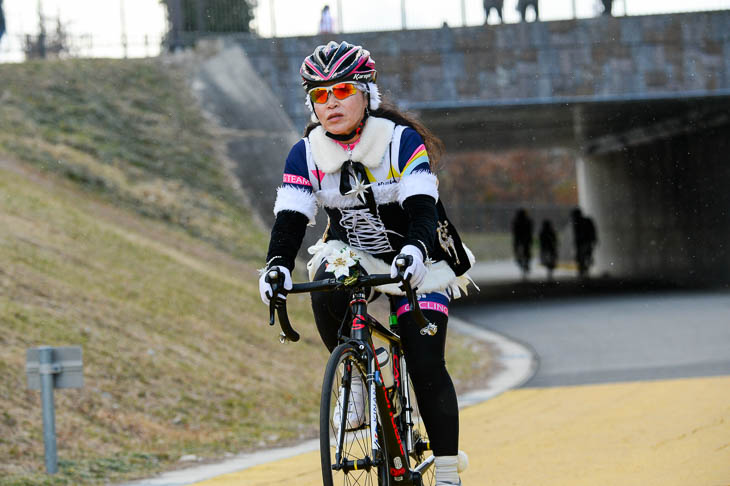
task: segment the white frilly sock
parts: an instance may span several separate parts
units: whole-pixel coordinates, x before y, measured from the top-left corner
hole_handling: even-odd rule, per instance
[[[435,468],[436,486],[456,486],[460,485],[460,481],[458,473],[458,455],[451,456],[435,456]]]

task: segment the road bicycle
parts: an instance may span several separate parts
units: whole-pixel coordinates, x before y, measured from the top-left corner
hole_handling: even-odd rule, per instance
[[[276,312],[281,329],[280,342],[299,341],[299,335],[292,327],[286,311],[286,294],[342,290],[347,291],[350,297],[349,307],[343,323],[349,326],[349,333],[340,332],[340,343],[333,351],[325,368],[320,407],[320,452],[324,486],[374,485],[383,486],[435,486],[434,457],[412,393],[397,327],[397,319],[392,308],[388,329],[368,313],[368,295],[373,287],[400,282],[406,294],[416,322],[423,334],[435,334],[436,326],[426,320],[418,304],[416,294],[407,281],[403,279],[403,271],[411,264],[410,255],[397,258],[399,275],[394,278],[386,274],[367,275],[357,267],[346,277],[332,278],[296,284],[287,292],[283,287],[283,275],[275,269],[269,271],[266,278],[275,293],[270,304],[270,324],[274,325]],[[359,382],[365,384],[364,409],[348,410],[349,406],[358,406],[357,400],[349,400]],[[376,349],[373,336],[386,344],[385,349]],[[385,362],[386,351],[389,359]],[[358,420],[352,421],[353,414]]]

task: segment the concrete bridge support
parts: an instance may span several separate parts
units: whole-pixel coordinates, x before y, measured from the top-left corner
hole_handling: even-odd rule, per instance
[[[600,243],[597,249],[595,272],[621,277],[643,277],[687,284],[730,283],[730,155],[730,126],[725,125],[706,132],[683,135],[600,155],[585,156],[580,160],[578,170],[580,203],[585,212],[595,219]]]

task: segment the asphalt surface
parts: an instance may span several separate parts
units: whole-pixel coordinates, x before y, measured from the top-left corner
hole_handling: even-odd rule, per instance
[[[452,314],[472,323],[525,343],[533,349],[538,357],[539,365],[536,375],[523,386],[529,387],[556,386],[708,376],[730,375],[730,292],[696,291],[667,291],[632,293],[626,295],[578,296],[523,302],[501,302],[455,309]]]
[[[730,291],[677,289],[650,282],[621,282],[606,278],[577,281],[568,271],[556,275],[556,281],[547,282],[536,276],[523,281],[513,267],[505,262],[476,269],[474,274],[483,291],[451,309],[452,318],[472,323],[471,336],[500,343],[501,355],[497,358],[506,371],[485,385],[485,393],[461,410],[460,448],[469,453],[470,467],[461,474],[464,486],[518,485],[593,486],[613,485],[702,486],[730,486]],[[176,479],[169,476],[135,484],[141,485],[252,486],[276,485],[319,486],[322,480],[316,443],[296,450],[268,452],[255,460],[242,456],[240,466],[204,476],[179,471]]]

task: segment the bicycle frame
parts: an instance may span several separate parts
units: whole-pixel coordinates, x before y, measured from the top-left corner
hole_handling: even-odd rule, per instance
[[[282,331],[280,342],[299,340],[299,336],[291,326],[286,311],[286,300],[277,298],[279,294],[348,289],[352,297],[349,304],[350,336],[340,341],[352,345],[361,352],[361,357],[367,368],[367,380],[370,408],[369,413],[372,450],[372,458],[377,457],[381,446],[375,424],[380,423],[389,461],[388,468],[389,476],[400,486],[421,486],[421,473],[433,465],[433,456],[410,469],[410,456],[418,453],[413,432],[413,417],[407,366],[402,354],[400,337],[367,313],[367,289],[389,283],[402,282],[416,321],[424,329],[433,325],[426,320],[419,307],[415,292],[407,281],[403,281],[402,274],[397,278],[384,275],[359,276],[348,284],[333,278],[295,285],[287,292],[282,288],[279,275],[272,275],[272,285],[275,289],[275,297],[271,299],[270,324],[274,324],[274,311],[276,309]],[[399,390],[406,438],[401,437],[395,413],[395,406],[391,402],[383,381],[372,338],[373,332],[389,344],[390,350],[397,349],[397,378],[395,387]],[[337,463],[333,468],[368,467],[373,464],[341,464],[341,452],[346,431],[341,427],[338,434],[335,455]],[[351,385],[348,377],[342,384],[347,388]],[[347,412],[347,400],[344,401],[343,417]],[[428,450],[428,446],[421,446],[422,450]],[[410,262],[405,261],[403,269]]]
[[[372,336],[373,331],[387,342],[392,352],[394,347],[398,349],[400,359],[400,339],[398,335],[386,328],[367,312],[367,302],[364,289],[355,289],[349,306],[352,318],[349,342],[359,348],[367,357],[367,381],[370,398],[370,424],[378,424],[378,411],[380,411],[380,422],[387,451],[389,475],[399,484],[408,485],[413,484],[413,473],[409,466],[409,457],[413,446],[409,386],[407,370],[398,370],[400,381],[396,385],[400,392],[398,399],[404,398],[406,403],[402,404],[405,414],[405,438],[401,437],[395,414],[396,406],[391,402],[382,379],[382,372],[376,356]],[[372,457],[376,457],[380,445],[376,427],[371,427]],[[338,456],[345,433],[341,431],[336,451]],[[398,359],[400,365],[405,366],[405,360]]]

